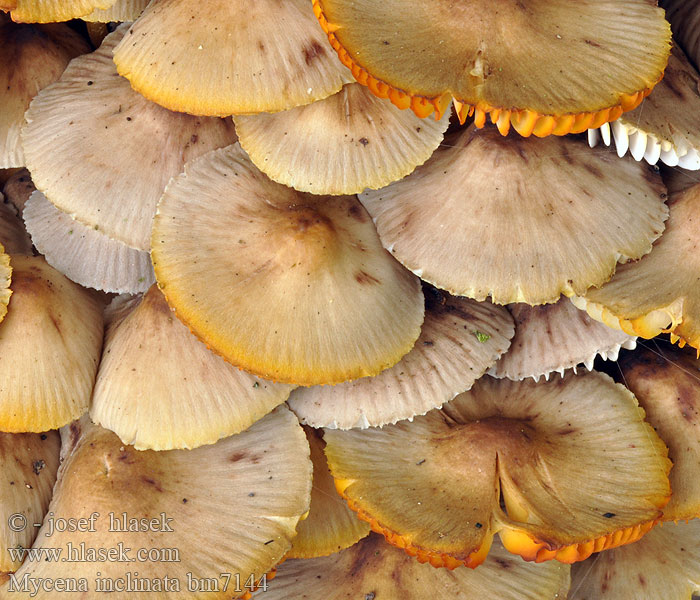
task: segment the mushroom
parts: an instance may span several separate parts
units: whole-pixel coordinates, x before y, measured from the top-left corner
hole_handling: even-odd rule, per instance
[[[166,303],[162,294],[155,285],[141,298],[120,297],[113,300],[107,310],[107,329],[102,360],[100,364],[92,399],[91,416],[95,422],[115,432],[124,443],[134,445],[136,449],[168,450],[182,448],[194,448],[243,431],[288,398],[292,386],[271,383],[239,370],[211,352],[180,323]]]
[[[673,493],[668,504],[664,509],[663,519],[675,521],[700,517],[700,362],[686,352],[672,347],[657,351],[643,347],[636,352],[626,354],[619,362],[625,384],[635,394],[646,413],[647,420],[668,446],[670,459],[673,463],[670,478]]]
[[[100,232],[98,226],[90,227],[74,219],[54,206],[39,190],[33,192],[23,211],[24,220],[34,245],[45,257],[48,263],[70,279],[86,287],[113,293],[135,293],[144,292],[156,281],[148,252],[135,249]]]
[[[672,167],[679,166],[691,170],[700,170],[700,76],[681,50],[674,46],[671,54],[664,78],[647,99],[638,107],[611,123],[606,123],[598,129],[588,129],[589,146],[594,147],[601,139],[608,147],[613,140],[619,156],[624,156],[628,151],[638,161],[644,160],[653,165],[660,161]]]
[[[12,296],[6,317],[0,324],[0,432],[41,432],[60,427],[80,416],[88,408],[102,345],[103,326],[102,308],[97,299],[53,269],[40,257],[13,255],[11,259],[12,269]]]
[[[0,12],[0,97],[0,169],[25,166],[24,156],[20,142],[20,130],[24,122],[24,114],[32,99],[39,90],[57,80],[71,59],[76,56],[89,51],[89,46],[79,35],[66,25],[27,25],[8,22],[5,16]]]
[[[158,284],[177,315],[201,340],[231,363],[267,379],[300,385],[335,383],[376,374],[398,362],[417,340],[424,314],[423,297],[419,281],[383,250],[370,218],[356,198],[347,196],[324,197],[304,194],[271,181],[252,164],[237,143],[225,149],[217,150],[187,164],[184,173],[172,179],[159,203],[152,236],[152,258]]]
[[[623,111],[634,109],[662,77],[670,49],[671,32],[662,10],[646,0],[598,0],[584,3],[565,0],[526,0],[493,5],[492,0],[474,0],[462,3],[419,1],[410,3],[410,11],[402,0],[312,0],[315,13],[342,62],[351,69],[355,78],[375,94],[425,117],[434,111],[438,119],[453,98],[458,101],[460,119],[473,113],[478,127],[483,126],[487,113],[505,136],[511,125],[523,136],[576,133],[617,118]]]
[[[35,524],[42,521],[49,505],[58,468],[60,441],[56,431],[48,431],[44,433],[0,433],[0,583],[6,574],[16,571],[25,557],[24,552],[32,545],[38,530]]]
[[[373,377],[368,377],[332,386],[317,386],[295,389],[287,402],[302,422],[312,426],[344,429],[380,426],[416,416],[443,405],[460,393],[468,390],[507,349],[514,332],[512,319],[505,309],[486,302],[481,303],[465,298],[454,297],[424,285],[425,307],[425,318],[419,338],[411,350],[397,364]]]
[[[533,305],[558,301],[560,295],[580,294],[592,286],[599,286],[611,277],[619,260],[636,259],[650,251],[652,242],[661,235],[668,211],[663,201],[667,193],[658,175],[631,160],[621,161],[610,152],[593,152],[571,138],[525,139],[516,137],[503,138],[491,127],[479,130],[472,126],[434,154],[431,159],[406,178],[383,189],[362,193],[361,200],[375,221],[382,243],[402,264],[428,282],[451,293],[483,300],[489,296],[498,304],[524,302]]]
[[[6,0],[4,4],[0,4],[0,8],[11,9],[10,13],[13,20],[17,22],[38,23],[51,23],[59,21],[66,21],[84,16],[96,9],[106,9],[114,4],[116,0],[10,0],[9,8],[4,6]]]
[[[11,263],[10,257],[5,251],[4,247],[0,243],[0,322],[3,321],[7,314],[9,301],[13,291],[10,286],[11,286],[13,270]],[[1,426],[0,431],[2,431]]]
[[[96,9],[88,14],[81,16],[81,19],[89,23],[105,23],[116,22],[133,21],[137,19],[149,3],[149,0],[116,0],[111,7],[104,9]]]
[[[611,327],[621,329],[631,335],[651,338],[666,330],[670,330],[672,340],[700,349],[700,287],[698,277],[698,239],[700,200],[700,183],[675,194],[668,201],[670,213],[664,234],[655,244],[652,252],[638,261],[621,265],[613,278],[599,289],[590,289],[585,295],[571,298],[576,306],[587,311],[589,315]]]
[[[478,566],[486,559],[494,534],[498,533],[506,548],[528,560],[573,562],[587,558],[593,552],[637,540],[656,523],[670,495],[666,447],[648,424],[632,393],[603,374],[592,372],[537,384],[485,378],[447,404],[413,420],[379,428],[345,431],[325,429],[326,453],[336,487],[355,511],[392,544],[434,566]]]
[[[491,554],[478,570],[458,569],[451,571],[420,564],[405,554],[387,544],[375,533],[351,547],[331,556],[306,560],[288,560],[278,567],[277,575],[260,597],[270,600],[288,600],[302,598],[309,600],[422,600],[436,595],[453,600],[560,600],[566,596],[570,583],[569,566],[553,563],[538,565],[526,563],[510,555],[496,541]]]
[[[77,440],[69,440],[75,447],[62,464],[49,513],[37,535],[36,547],[45,546],[48,539],[52,548],[60,549],[64,558],[76,557],[78,549],[86,554],[70,564],[70,578],[78,585],[83,579],[93,598],[111,590],[120,598],[192,597],[194,584],[216,584],[219,594],[198,594],[202,597],[237,598],[273,568],[289,549],[300,517],[308,510],[311,484],[309,449],[303,432],[291,412],[282,406],[244,432],[193,450],[142,451],[123,445],[115,434],[84,421],[76,430]],[[65,576],[66,562],[26,561],[14,576],[18,582],[24,577],[56,580]],[[59,520],[74,517],[89,521],[75,532],[61,526]],[[55,591],[39,590],[36,599],[56,598]],[[111,552],[112,560],[99,560],[98,547]],[[10,596],[22,598],[26,596],[16,592]],[[123,593],[130,580],[132,589]]]
[[[656,527],[647,535],[636,543],[604,552],[589,560],[573,566],[571,590],[567,600],[637,600],[641,598],[672,600],[695,600],[700,592],[700,520],[695,519],[687,523],[665,523]]]
[[[509,349],[488,373],[496,377],[520,380],[530,377],[537,382],[542,375],[547,381],[551,373],[557,372],[563,377],[566,370],[572,368],[575,374],[578,366],[583,363],[586,369],[592,371],[595,357],[600,356],[605,360],[616,361],[621,348],[632,349],[636,348],[636,338],[605,326],[590,318],[585,311],[578,310],[565,298],[561,298],[557,303],[533,307],[526,304],[512,304],[507,307],[515,319],[515,334]]]
[[[368,523],[359,519],[335,490],[334,481],[330,473],[324,452],[325,443],[322,438],[323,432],[309,427],[304,427],[310,447],[313,466],[313,483],[311,493],[311,502],[308,517],[300,521],[297,527],[297,534],[292,543],[292,547],[285,559],[308,559],[333,554],[351,546],[370,533],[370,528]]]
[[[338,62],[316,21],[308,0],[259,0],[255,1],[207,0],[206,11],[194,0],[153,0],[131,28],[129,36],[115,49],[114,57],[119,73],[128,79],[134,89],[149,99],[169,109],[198,115],[221,116],[279,111],[314,102],[335,93],[352,80],[350,72]],[[178,42],[171,43],[173,32],[177,32]]]
[[[46,88],[35,98],[26,114],[27,124],[21,132],[26,161],[35,185],[58,208],[89,227],[98,227],[100,232],[137,250],[147,251],[153,216],[157,202],[170,178],[180,172],[185,162],[212,149],[228,145],[236,140],[232,123],[228,120],[195,117],[171,112],[147,100],[132,90],[127,80],[118,76],[112,58],[112,50],[128,31],[128,25],[123,25],[107,37],[97,51],[73,60],[57,83]]]
[[[666,10],[666,17],[670,23],[673,31],[673,36],[676,42],[683,48],[697,68],[700,69],[700,36],[698,33],[700,30],[700,6],[695,2],[683,0],[660,0],[659,4]]]
[[[411,113],[400,111],[390,104],[377,99],[364,86],[355,83],[344,86],[338,93],[318,102],[277,113],[233,117],[241,145],[255,165],[273,180],[301,191],[319,194],[353,194],[362,192],[365,188],[378,189],[405,176],[427,160],[440,143],[449,122],[449,113],[439,121],[423,121]]]

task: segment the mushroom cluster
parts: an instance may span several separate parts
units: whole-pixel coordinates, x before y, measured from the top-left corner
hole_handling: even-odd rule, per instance
[[[436,591],[447,600],[689,600],[700,591],[700,183],[691,171],[700,169],[700,11],[684,2],[637,0],[460,0],[258,0],[0,0],[0,599],[79,597],[128,599],[419,600]]]

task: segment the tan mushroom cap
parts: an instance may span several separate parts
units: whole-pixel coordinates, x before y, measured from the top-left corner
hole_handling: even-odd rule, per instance
[[[144,293],[155,281],[149,252],[134,249],[119,241],[113,240],[94,227],[89,227],[71,217],[54,206],[38,189],[26,204],[23,215],[26,226],[38,251],[45,256],[47,262],[70,279],[84,286],[112,293]]]
[[[664,523],[656,527],[639,542],[604,552],[573,567],[571,589],[568,600],[638,600],[645,599],[668,600],[692,600],[700,591],[700,520],[696,519],[687,523]]]
[[[47,519],[37,535],[43,544],[62,549],[67,556],[69,543],[74,546],[117,548],[120,543],[130,549],[127,554],[134,561],[83,562],[70,564],[70,577],[87,579],[93,595],[97,578],[115,580],[137,570],[140,579],[178,579],[180,593],[138,591],[115,596],[134,600],[176,598],[232,599],[243,594],[234,592],[236,576],[240,577],[240,589],[249,577],[258,580],[278,562],[289,549],[299,519],[309,508],[312,468],[305,436],[295,417],[284,406],[279,408],[243,433],[194,450],[140,451],[122,444],[115,434],[96,426],[86,425],[73,451],[62,465],[53,499],[49,508],[56,518],[87,518],[96,511],[94,532],[52,532]],[[16,575],[20,580],[27,572],[31,578],[65,576],[65,562],[25,562]],[[116,519],[123,523],[125,519],[154,519],[155,524],[146,531],[130,532],[110,531],[110,520]],[[188,593],[187,572],[195,579],[215,578],[220,589],[218,593]],[[141,548],[168,551],[145,560],[137,558]],[[56,598],[56,594],[43,590],[35,598]],[[225,577],[231,574],[228,592],[223,591]],[[22,598],[27,596],[17,593],[11,595]]]
[[[0,431],[13,432],[40,432],[61,427],[87,411],[102,347],[103,323],[101,305],[89,292],[78,286],[53,269],[40,257],[12,255],[12,296],[7,315],[0,325]]]
[[[666,18],[670,22],[673,33],[674,40],[682,47],[694,63],[696,67],[700,69],[700,5],[692,1],[682,0],[660,0],[659,4],[666,10]]]
[[[61,210],[89,227],[98,227],[101,232],[138,250],[147,251],[153,215],[159,198],[170,178],[181,172],[185,163],[212,149],[228,145],[236,140],[233,124],[228,120],[195,117],[171,112],[147,100],[132,90],[127,80],[118,76],[112,58],[112,50],[128,31],[128,24],[107,36],[97,52],[74,59],[57,83],[43,90],[32,103],[26,115],[27,123],[22,132],[27,165],[37,188]]]
[[[24,225],[18,216],[14,207],[11,203],[5,201],[3,194],[0,194],[0,243],[8,254],[32,254],[32,242],[24,227]]]
[[[570,581],[569,566],[551,562],[543,565],[530,564],[510,555],[496,541],[491,554],[479,569],[436,569],[420,563],[384,542],[380,535],[370,534],[370,536],[338,554],[310,560],[289,560],[278,567],[277,575],[266,591],[258,596],[270,600],[371,600],[423,600],[434,596],[451,600],[560,600],[566,597]]]
[[[24,122],[24,114],[32,99],[38,91],[58,79],[71,59],[76,56],[89,51],[89,47],[82,37],[66,25],[61,24],[41,26],[17,24],[0,19],[0,101],[0,168],[17,167],[25,166],[24,156],[20,142],[20,130]]]
[[[273,180],[301,191],[318,194],[355,194],[367,189],[378,189],[404,177],[426,161],[438,146],[449,123],[449,113],[439,121],[423,121],[410,112],[399,110],[392,105],[375,97],[364,86],[354,83],[345,86],[337,93],[323,100],[304,106],[277,113],[233,117],[241,145],[255,164]]]
[[[60,443],[59,435],[54,430],[43,433],[22,433],[18,434],[0,433],[0,579],[2,574],[16,571],[22,561],[20,550],[31,547],[38,529],[34,524],[42,522],[51,498],[58,468]]]
[[[342,62],[352,70],[354,77],[380,97],[388,98],[401,108],[412,108],[420,117],[442,112],[453,96],[463,106],[462,118],[476,109],[476,122],[483,127],[487,112],[505,135],[512,124],[522,135],[580,132],[582,122],[606,122],[635,107],[662,77],[669,52],[671,32],[662,11],[645,0],[595,0],[583,3],[566,0],[532,0],[501,2],[496,9],[491,0],[479,0],[466,3],[418,1],[412,3],[409,11],[401,0],[361,0],[350,2],[339,0],[313,0],[314,10]]]
[[[333,386],[318,386],[296,389],[289,398],[288,404],[302,422],[312,426],[344,429],[380,426],[413,417],[439,407],[467,389],[492,366],[508,347],[514,332],[512,319],[505,309],[487,302],[481,303],[465,298],[452,297],[443,292],[425,286],[425,318],[419,338],[411,350],[397,364],[373,377],[363,378]]]
[[[125,443],[134,445],[138,449],[167,450],[181,448],[194,448],[243,431],[287,399],[292,388],[287,385],[270,383],[238,369],[211,352],[178,321],[155,285],[141,298],[118,297],[107,310],[108,328],[92,401],[91,416],[95,422],[115,432]]]
[[[292,543],[292,548],[286,555],[286,559],[308,559],[333,554],[351,546],[370,533],[370,527],[367,522],[360,520],[336,491],[333,478],[330,473],[324,451],[325,443],[322,438],[322,431],[304,427],[310,447],[313,466],[313,484],[311,492],[311,503],[308,517],[300,522],[297,527],[297,534]]]
[[[149,3],[149,0],[116,0],[111,7],[104,9],[96,9],[92,12],[81,17],[83,21],[105,23],[116,22],[133,21],[137,19]]]
[[[259,0],[255,2],[222,0],[208,0],[206,12],[193,0],[153,0],[131,29],[131,35],[115,49],[114,59],[120,74],[128,78],[133,88],[151,100],[173,110],[212,116],[280,111],[320,100],[340,90],[343,84],[352,81],[352,75],[338,60],[315,19],[309,0]],[[168,44],[176,31],[177,42]]]
[[[700,269],[700,253],[698,249],[700,234],[700,185],[695,185],[683,191],[673,194],[668,203],[670,213],[664,234],[654,245],[652,252],[640,260],[620,266],[614,277],[601,288],[588,291],[585,296],[571,299],[578,308],[584,309],[593,317],[611,327],[621,329],[631,335],[651,338],[666,330],[671,331],[673,341],[680,339],[682,346],[686,343],[700,350],[700,281],[697,274]]]
[[[613,141],[619,156],[624,156],[628,151],[638,161],[643,159],[652,165],[660,161],[670,166],[696,170],[700,169],[700,75],[690,63],[682,50],[674,47],[663,79],[648,98],[638,107],[611,123],[602,125],[598,130],[588,130],[589,145],[594,146],[601,140],[609,146]]]
[[[302,385],[334,383],[375,374],[399,361],[412,347],[419,335],[424,311],[420,281],[384,252],[368,214],[354,196],[328,197],[307,195],[275,183],[259,172],[237,144],[214,152],[188,164],[183,175],[173,178],[161,199],[153,228],[152,257],[158,283],[177,315],[201,340],[231,363],[267,379]]]
[[[590,371],[597,356],[601,356],[604,360],[617,360],[620,348],[635,349],[636,338],[603,325],[589,317],[585,311],[578,310],[565,297],[555,303],[534,307],[524,304],[514,304],[507,306],[515,320],[515,333],[509,349],[489,372],[494,377],[520,380],[530,377],[537,381],[542,377],[549,379],[550,374],[557,372],[563,376],[565,370],[573,368],[574,372],[581,363]]]
[[[50,23],[69,20],[82,17],[96,9],[108,9],[116,0],[13,0],[11,14],[12,19],[17,22],[36,23]]]
[[[403,264],[426,281],[453,294],[483,300],[490,295],[497,304],[520,302],[540,304],[556,301],[562,294],[571,295],[606,282],[614,272],[619,258],[638,258],[651,250],[651,243],[661,234],[668,211],[663,201],[666,191],[659,176],[631,160],[621,161],[611,153],[590,152],[580,141],[567,138],[525,139],[514,136],[504,140],[493,127],[480,130],[470,127],[446,147],[438,149],[430,160],[407,177],[381,190],[365,192],[360,198],[374,219],[383,244]]]
[[[588,373],[539,384],[482,378],[474,387],[446,405],[421,417],[376,429],[343,431],[325,430],[326,454],[338,490],[355,510],[391,543],[436,566],[478,566],[486,557],[494,534],[498,532],[507,550],[538,562],[555,558],[565,563],[585,559],[594,551],[637,540],[657,521],[670,495],[666,447],[648,424],[631,393],[601,373]]]
[[[669,347],[659,348],[659,352],[648,348],[641,348],[636,352],[628,354],[619,361],[625,384],[635,395],[646,412],[648,421],[668,446],[670,459],[673,463],[670,478],[673,494],[669,503],[664,509],[664,520],[692,519],[700,516],[700,362],[688,352]]]
[[[7,314],[9,302],[14,290],[11,287],[13,272],[13,268],[10,257],[5,251],[4,247],[0,243],[0,322],[2,322]]]
[[[32,182],[30,173],[26,168],[22,168],[13,173],[7,180],[2,191],[6,201],[13,205],[17,213],[21,218],[25,203],[36,189]]]

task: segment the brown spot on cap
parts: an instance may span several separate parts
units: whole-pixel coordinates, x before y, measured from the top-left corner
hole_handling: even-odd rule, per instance
[[[348,210],[348,215],[356,220],[361,223],[365,223],[368,219],[366,211],[356,203],[352,203]]]
[[[247,457],[249,455],[244,451],[238,451],[233,454],[229,457],[230,462],[237,462]]]
[[[322,57],[326,54],[326,50],[316,41],[314,41],[309,45],[303,48],[303,52],[306,65],[310,65],[313,61],[315,59]]]
[[[361,284],[377,284],[382,283],[378,279],[369,274],[364,271],[359,271],[355,276],[356,281]]]
[[[151,478],[146,476],[142,476],[141,479],[144,482],[152,486],[159,492],[163,492],[163,490],[159,482]]]

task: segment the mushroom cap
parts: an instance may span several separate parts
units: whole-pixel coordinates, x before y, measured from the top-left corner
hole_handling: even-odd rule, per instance
[[[38,530],[33,524],[42,522],[52,495],[59,462],[60,439],[57,431],[49,431],[45,433],[0,433],[0,574],[16,571],[22,561],[13,559],[7,549],[12,548],[30,548]],[[20,514],[20,519],[14,516]]]
[[[668,446],[670,459],[674,463],[669,477],[673,493],[668,505],[664,509],[664,520],[692,519],[700,515],[700,362],[693,356],[672,347],[665,347],[658,352],[644,347],[633,353],[628,353],[619,362],[625,384],[635,395],[646,413],[648,421]]]
[[[392,543],[434,566],[476,566],[483,562],[496,531],[509,551],[538,562],[555,558],[565,563],[585,559],[594,551],[635,540],[657,521],[670,495],[666,447],[648,424],[631,393],[601,373],[588,373],[539,384],[482,378],[474,387],[446,405],[421,417],[376,429],[343,431],[325,430],[326,454],[337,488],[357,513]]]
[[[134,249],[119,241],[111,239],[94,227],[89,227],[71,217],[54,206],[38,189],[32,195],[23,212],[24,221],[36,247],[45,257],[48,263],[72,280],[86,287],[113,293],[135,293],[144,292],[156,281],[148,252]]]
[[[91,417],[97,423],[115,432],[124,443],[133,445],[138,449],[168,450],[182,448],[194,448],[243,431],[286,400],[291,390],[290,386],[268,382],[238,369],[211,352],[178,320],[155,285],[141,298],[118,297],[107,309],[108,324],[102,360],[100,364],[92,400]]]
[[[12,296],[7,314],[0,326],[0,432],[40,432],[61,427],[87,411],[102,347],[103,322],[101,305],[89,292],[70,281],[51,267],[40,257],[12,255]]]
[[[24,122],[24,114],[32,99],[38,91],[58,79],[71,59],[89,50],[89,46],[81,36],[64,24],[38,26],[12,23],[0,19],[0,107],[0,168],[17,167],[24,166],[24,156],[20,140],[20,130]]]
[[[120,74],[129,79],[133,88],[149,99],[172,110],[212,116],[279,111],[320,100],[340,90],[343,84],[352,81],[351,73],[338,61],[317,23],[307,0],[259,0],[255,2],[223,0],[207,0],[207,11],[200,11],[188,0],[153,0],[132,27],[129,36],[115,49],[114,58]],[[178,43],[167,44],[177,31]]]
[[[308,445],[301,427],[289,410],[282,406],[244,432],[193,450],[139,451],[122,444],[116,435],[99,427],[86,424],[74,449],[62,465],[50,509],[55,517],[87,518],[96,511],[95,531],[54,531],[50,538],[50,545],[68,554],[67,545],[115,548],[120,544],[130,548],[128,554],[135,561],[83,562],[71,564],[70,576],[75,578],[86,577],[92,586],[99,572],[102,579],[124,578],[130,572],[138,571],[138,577],[150,579],[168,577],[178,579],[186,595],[187,572],[198,579],[214,577],[223,590],[222,574],[231,573],[230,589],[226,592],[194,595],[188,597],[234,599],[234,579],[238,574],[242,585],[251,576],[257,581],[280,560],[289,549],[300,517],[308,510],[312,475]],[[27,562],[16,573],[20,580],[27,572],[31,578],[64,576],[66,565],[59,562]],[[125,533],[109,524],[127,522],[131,519],[156,519],[156,525]],[[171,551],[159,559],[135,562],[139,548]],[[143,592],[116,596],[123,598],[170,598],[174,595]],[[45,519],[37,539],[45,540],[51,524]],[[35,598],[56,598],[55,593],[43,590]]]
[[[614,272],[619,258],[636,259],[650,251],[652,242],[661,235],[668,211],[663,201],[666,191],[658,175],[631,160],[620,161],[611,153],[589,151],[581,142],[569,138],[525,139],[512,136],[505,140],[492,127],[481,130],[470,127],[454,140],[454,144],[437,150],[431,159],[408,177],[381,190],[365,192],[360,198],[374,220],[383,244],[403,264],[426,281],[453,294],[483,300],[490,295],[496,304],[523,302],[530,304],[554,303],[562,294],[571,295],[606,282]]]
[[[105,23],[116,22],[133,21],[137,19],[149,3],[149,0],[116,0],[111,7],[104,9],[96,9],[90,13],[81,17],[82,21]]]
[[[313,466],[313,479],[310,508],[308,517],[298,523],[296,536],[293,540],[292,548],[286,555],[286,559],[308,559],[333,554],[351,546],[370,533],[370,527],[367,522],[360,520],[336,491],[333,478],[330,473],[324,451],[325,443],[322,438],[322,431],[304,427],[310,447]]]
[[[442,111],[451,98],[479,110],[481,119],[490,111],[495,122],[501,115],[525,135],[579,132],[582,119],[607,121],[636,106],[661,77],[669,55],[671,32],[661,10],[645,0],[596,0],[572,3],[567,0],[534,0],[499,2],[497,9],[490,0],[457,3],[441,0],[437,3],[424,0],[412,3],[409,11],[401,0],[361,0],[347,3],[341,0],[314,0],[314,10],[337,53],[358,81],[382,97],[387,97],[403,108],[411,107],[420,116]]]
[[[147,100],[131,89],[128,80],[118,76],[112,58],[112,50],[128,31],[128,25],[123,25],[107,37],[97,51],[73,60],[57,83],[46,88],[35,98],[26,114],[27,124],[21,132],[27,164],[35,184],[58,208],[89,227],[95,227],[108,236],[138,250],[148,251],[152,220],[158,200],[170,178],[181,172],[186,162],[212,149],[228,145],[236,140],[233,125],[230,120],[197,117],[171,112]]]
[[[636,543],[604,552],[572,567],[572,581],[568,600],[638,600],[642,598],[672,600],[688,600],[696,598],[696,593],[700,593],[700,520],[696,519],[687,523],[664,523],[656,527],[647,535]]]
[[[51,23],[59,21],[66,21],[84,16],[96,9],[108,9],[116,0],[16,0],[11,11],[11,17],[15,22],[38,23]]]
[[[700,169],[700,76],[680,48],[674,47],[663,79],[641,105],[610,124],[605,124],[598,130],[589,130],[589,143],[593,146],[602,138],[606,146],[614,141],[619,156],[624,156],[628,149],[636,160],[644,159],[651,164],[655,164],[660,160],[670,166],[679,166],[694,170]]]
[[[11,287],[13,271],[10,256],[5,252],[4,247],[0,243],[0,322],[2,322],[7,314],[9,302],[14,290]]]
[[[497,541],[490,555],[479,569],[436,569],[420,563],[389,545],[379,535],[371,534],[367,538],[338,554],[309,560],[288,560],[278,567],[275,579],[261,596],[270,600],[288,600],[294,598],[317,600],[423,600],[435,595],[452,600],[554,600],[564,598],[569,588],[571,567],[557,563],[538,565],[524,562],[508,554]]]
[[[670,22],[673,33],[673,38],[683,49],[694,63],[696,67],[700,69],[700,5],[694,2],[685,0],[660,0],[659,4],[666,10],[666,19]]]
[[[577,309],[565,297],[555,303],[533,307],[526,304],[512,304],[507,307],[515,319],[515,333],[509,349],[488,373],[494,377],[520,380],[530,377],[537,381],[543,375],[547,380],[552,372],[558,372],[563,376],[565,370],[572,368],[576,372],[577,365],[583,363],[589,371],[593,369],[593,362],[598,355],[607,360],[617,360],[620,348],[633,349],[636,345],[636,338],[608,327],[590,318],[586,312]]]
[[[411,350],[397,364],[373,377],[368,377],[332,386],[317,386],[295,389],[287,402],[302,422],[312,426],[344,429],[380,426],[413,417],[439,407],[470,387],[508,348],[514,332],[512,319],[505,309],[487,302],[481,303],[465,298],[453,297],[425,285],[425,318],[419,338]]]
[[[273,180],[301,191],[318,194],[357,194],[368,188],[378,189],[409,174],[417,166],[424,163],[439,145],[449,124],[449,113],[439,121],[423,121],[410,112],[402,111],[372,95],[366,88],[356,83],[345,85],[338,93],[323,100],[278,113],[233,117],[241,145],[255,165]]]
[[[209,347],[234,364],[267,379],[302,385],[334,383],[375,374],[393,365],[410,350],[419,335],[424,311],[420,281],[384,252],[370,218],[356,198],[347,196],[328,197],[307,195],[272,182],[253,165],[237,143],[187,164],[183,174],[172,179],[159,204],[152,235],[152,258],[159,285],[180,319]]]
[[[697,277],[700,266],[700,254],[698,250],[700,234],[700,220],[697,215],[700,210],[700,183],[672,195],[668,201],[669,215],[664,234],[654,245],[652,252],[638,261],[621,265],[611,280],[599,289],[591,289],[582,297],[572,298],[573,303],[607,325],[644,338],[651,338],[666,330],[670,330],[674,341],[680,338],[682,344],[687,343],[700,350],[700,282]]]

